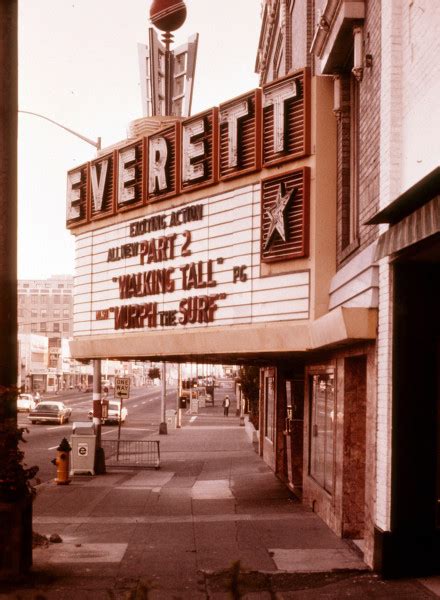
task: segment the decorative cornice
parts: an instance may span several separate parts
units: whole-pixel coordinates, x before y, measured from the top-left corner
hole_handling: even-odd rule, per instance
[[[267,61],[273,40],[277,14],[279,9],[280,0],[266,0],[262,6],[263,12],[260,37],[255,68],[256,73],[260,74],[260,85],[265,83],[265,77],[267,66]]]
[[[327,0],[323,10],[319,13],[317,21],[314,35],[310,49],[311,53],[321,60],[321,67],[322,73],[328,73],[334,70],[335,65],[329,63],[337,62],[339,58],[333,56],[335,47],[344,43],[346,33],[350,23],[357,22],[361,22],[365,16],[365,4],[364,0]]]

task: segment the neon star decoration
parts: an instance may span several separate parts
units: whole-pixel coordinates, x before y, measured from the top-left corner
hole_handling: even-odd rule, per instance
[[[274,232],[277,231],[284,242],[288,241],[285,228],[285,211],[287,206],[296,193],[296,188],[294,188],[290,191],[286,192],[283,184],[280,183],[275,203],[271,208],[266,208],[265,211],[270,223],[264,246],[264,250],[266,250],[270,244]]]

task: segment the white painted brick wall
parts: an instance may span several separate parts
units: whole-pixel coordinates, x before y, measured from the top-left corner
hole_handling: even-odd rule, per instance
[[[402,0],[388,0],[382,4],[381,41],[381,93],[380,188],[380,208],[388,205],[399,193],[401,175],[400,173],[402,142],[401,119],[403,102],[401,81],[402,65]],[[391,357],[392,314],[390,298],[390,278],[391,270],[388,263],[388,257],[379,262],[379,310],[377,348],[377,408],[376,491],[375,520],[377,527],[385,531],[390,530],[391,476],[391,368],[392,364]],[[380,233],[384,232],[388,226],[381,225]]]
[[[380,204],[382,208],[439,165],[440,149],[440,112],[439,108],[440,86],[440,0],[388,0],[382,3],[381,102],[381,185]]]
[[[382,4],[381,60],[381,128],[380,161],[381,166],[380,179],[380,203],[381,209],[397,196],[400,185],[401,139],[402,91],[401,80],[402,62],[401,20],[402,16],[401,5],[403,0],[388,0]]]
[[[402,37],[402,63],[403,67],[401,76],[402,96],[402,140],[401,191],[405,190],[438,166],[440,157],[440,111],[439,107],[440,87],[440,2],[435,0],[400,0],[402,7],[401,23]]]
[[[377,447],[376,470],[376,513],[375,518],[377,526],[386,532],[390,527],[391,470],[391,393],[392,339],[390,334],[392,329],[392,315],[389,291],[391,284],[391,272],[387,257],[380,262],[379,269],[379,313],[377,346],[378,350],[377,387]]]
[[[439,164],[440,150],[440,113],[438,99],[440,95],[440,1],[426,0],[389,0],[382,2],[381,61],[381,80],[380,207],[383,208]],[[390,529],[391,471],[392,346],[392,272],[387,257],[379,264],[379,313],[377,347],[377,398],[376,525],[385,531]],[[380,228],[381,234],[387,229],[386,225]]]

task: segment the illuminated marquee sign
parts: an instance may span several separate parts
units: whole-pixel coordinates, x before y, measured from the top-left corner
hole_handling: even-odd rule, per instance
[[[225,180],[309,154],[309,72],[302,70],[190,118],[129,144],[95,160],[69,171],[67,179],[67,204],[66,213],[67,227],[71,229],[93,221],[127,211]]]
[[[225,326],[309,318],[309,270],[261,276],[261,246],[270,258],[286,244],[298,243],[299,238],[292,238],[294,222],[307,200],[308,170],[301,168],[263,181],[217,194],[187,205],[161,210],[147,216],[110,224],[78,235],[76,240],[74,337],[107,335],[117,332]],[[280,186],[287,203],[275,201]]]

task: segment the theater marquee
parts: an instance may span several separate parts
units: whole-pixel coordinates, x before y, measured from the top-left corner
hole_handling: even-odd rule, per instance
[[[309,75],[307,70],[302,70],[293,75],[283,78],[198,115],[191,117],[69,171],[67,185],[67,227],[73,229],[87,223],[173,197],[186,192],[213,185],[219,182],[308,155],[309,150]]]
[[[76,234],[75,301],[74,338],[129,332],[202,328],[308,319],[310,298],[309,271],[302,271],[268,275],[262,264],[308,256],[309,168],[303,167],[280,171],[278,165],[309,155],[309,82],[307,70],[303,70],[202,113],[181,121],[69,171],[67,191],[67,225]],[[263,169],[270,175],[257,183],[237,184],[233,190],[218,192],[207,187]],[[206,187],[206,196],[173,208],[169,207],[168,199]],[[150,208],[144,217],[129,212],[149,204]],[[96,227],[81,227],[96,222]]]

